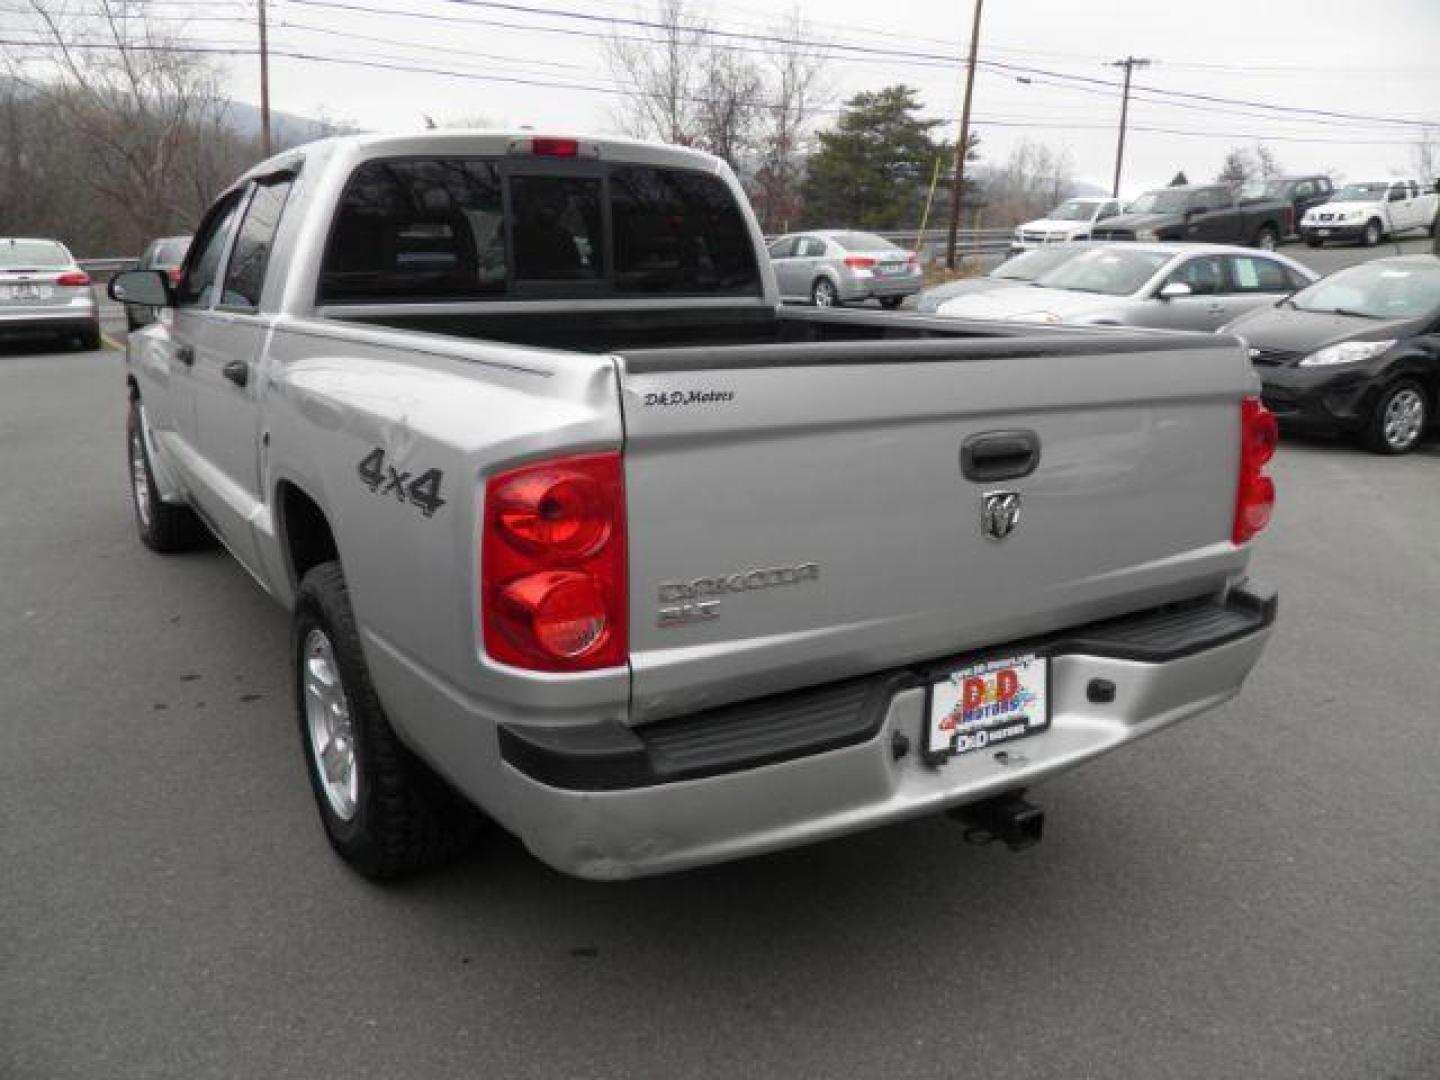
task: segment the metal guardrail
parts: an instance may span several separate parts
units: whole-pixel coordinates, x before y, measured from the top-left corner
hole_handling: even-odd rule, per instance
[[[877,231],[874,234],[908,249],[915,250],[923,262],[937,262],[943,260],[948,242],[948,229],[940,228],[918,232],[914,230],[899,230]],[[957,231],[957,255],[978,255],[1008,252],[1014,230],[1007,228],[963,229]],[[768,243],[778,238],[778,234],[764,237]]]

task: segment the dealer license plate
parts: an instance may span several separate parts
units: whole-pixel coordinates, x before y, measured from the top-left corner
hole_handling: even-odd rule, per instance
[[[1329,229],[1319,229],[1317,234],[1321,237],[1327,237],[1331,234]]]
[[[993,659],[962,668],[932,682],[929,697],[927,749],[931,755],[958,755],[977,751],[1043,732],[1050,727],[1048,695],[1048,659],[1035,653]]]
[[[13,300],[46,299],[50,298],[52,294],[52,287],[29,284],[20,284],[6,287],[8,292],[8,298]]]

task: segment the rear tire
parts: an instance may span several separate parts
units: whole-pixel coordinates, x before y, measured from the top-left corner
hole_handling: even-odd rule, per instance
[[[101,348],[102,340],[101,333],[98,327],[83,331],[79,336],[81,348],[88,351],[95,351]]]
[[[207,535],[204,526],[189,507],[165,503],[159,498],[143,433],[143,421],[139,401],[131,401],[127,425],[127,458],[129,465],[131,495],[140,539],[150,550],[163,554],[171,554],[189,550],[199,545]]]
[[[813,283],[811,291],[811,299],[814,306],[822,308],[838,307],[842,306],[838,291],[833,283],[827,278],[819,278]]]
[[[340,564],[332,561],[315,566],[301,581],[292,626],[292,650],[297,716],[310,782],[328,840],[338,855],[361,875],[378,881],[400,878],[449,861],[469,846],[477,831],[478,813],[402,744],[389,723],[369,677]]]
[[[1275,251],[1279,244],[1279,235],[1272,226],[1266,225],[1260,228],[1253,241],[1252,246],[1262,250]]]
[[[1408,453],[1419,444],[1429,420],[1429,400],[1423,387],[1413,380],[1402,379],[1388,387],[1380,394],[1363,431],[1362,439],[1366,448],[1376,453],[1394,455]]]
[[[1361,237],[1361,244],[1366,247],[1375,247],[1383,237],[1381,224],[1378,219],[1370,219],[1364,227]]]

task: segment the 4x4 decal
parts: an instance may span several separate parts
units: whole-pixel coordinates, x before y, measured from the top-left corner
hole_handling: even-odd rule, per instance
[[[357,468],[358,475],[367,488],[375,493],[385,495],[393,494],[397,501],[412,504],[420,509],[424,517],[429,518],[447,502],[438,494],[444,476],[440,469],[431,468],[411,480],[412,473],[402,471],[386,462],[383,448],[377,447],[362,459]]]

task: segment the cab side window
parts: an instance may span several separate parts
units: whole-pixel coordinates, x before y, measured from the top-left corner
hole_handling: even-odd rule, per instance
[[[1205,256],[1190,259],[1183,263],[1170,274],[1164,284],[1182,283],[1188,285],[1193,295],[1212,295],[1221,291],[1223,276],[1220,258],[1215,256]]]
[[[779,259],[793,257],[798,243],[797,238],[789,237],[780,240],[771,245],[769,252],[772,259]]]
[[[197,234],[188,254],[176,291],[176,307],[209,307],[213,295],[223,254],[230,237],[235,220],[240,198],[239,192],[225,198],[210,211]]]
[[[1231,280],[1231,291],[1239,293],[1265,293],[1288,294],[1298,287],[1293,284],[1295,276],[1288,273],[1286,267],[1273,260],[1256,256],[1229,256],[1228,260]]]
[[[228,264],[219,301],[220,306],[245,310],[258,309],[268,261],[282,212],[294,179],[287,175],[258,182],[245,211]]]

